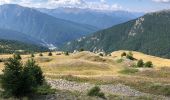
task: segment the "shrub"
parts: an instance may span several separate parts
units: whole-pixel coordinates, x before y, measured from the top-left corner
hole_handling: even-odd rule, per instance
[[[22,59],[20,55],[21,54],[16,53],[18,54],[14,54],[13,57],[16,59],[21,60]]]
[[[137,67],[143,67],[144,65],[144,63],[142,59],[140,59],[137,63]]]
[[[127,59],[134,60],[134,59],[133,55],[127,54],[126,57]]]
[[[94,87],[88,91],[88,96],[97,96],[101,98],[105,98],[105,94],[103,92],[99,92],[101,91],[99,87],[97,86]]]
[[[49,52],[48,56],[52,56],[52,52]]]
[[[36,91],[36,94],[42,95],[53,94],[57,91],[55,89],[51,89],[51,87],[46,83],[42,84],[44,85],[38,86],[38,87]]]
[[[79,51],[81,52],[85,50],[83,49],[82,47]]]
[[[154,67],[153,66],[153,63],[150,61],[149,61],[145,63],[145,67],[150,68]]]
[[[121,55],[121,57],[127,56],[126,55],[126,53],[124,51]]]
[[[35,57],[33,53],[31,55],[32,58]]]
[[[0,59],[0,62],[3,62],[3,59]]]
[[[103,53],[98,53],[100,54],[98,55],[103,57],[104,56]]]
[[[37,87],[42,85],[44,80],[44,77],[40,67],[37,65],[36,65],[34,60],[28,60],[25,65],[22,64],[20,60],[15,57],[13,58],[9,58],[9,59],[5,64],[5,69],[3,71],[1,82],[2,87],[4,90],[4,94],[8,94],[9,95],[18,97],[25,96],[29,94],[34,92],[37,88]]]
[[[40,52],[39,56],[43,56],[42,52],[41,54]]]
[[[69,56],[69,52],[68,51],[64,53],[66,54],[64,55]]]

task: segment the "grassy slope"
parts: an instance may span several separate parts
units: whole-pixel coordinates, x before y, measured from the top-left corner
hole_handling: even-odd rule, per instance
[[[166,59],[154,56],[143,54],[145,53],[135,52],[137,51],[132,51],[133,54],[136,59],[142,59],[146,62],[147,61],[152,61],[154,65],[155,66],[157,66],[154,68],[166,67],[170,67],[170,59]],[[120,57],[121,53],[123,52],[127,52],[127,53],[130,51],[121,50],[119,51],[112,52],[112,56],[119,57]]]
[[[73,54],[68,55],[70,56],[65,56],[64,54],[60,55],[55,55],[57,54],[53,52],[53,56],[49,57],[47,53],[43,53],[44,57],[39,57],[39,54],[35,54],[35,59],[42,68],[47,78],[57,78],[65,79],[70,81],[85,82],[89,82],[97,84],[117,84],[119,83],[127,85],[132,87],[138,90],[143,92],[150,93],[158,95],[169,95],[170,90],[170,86],[167,84],[170,84],[170,69],[168,66],[170,66],[170,60],[157,57],[155,57],[147,55],[137,52],[133,52],[134,56],[138,59],[144,59],[144,61],[148,61],[148,60],[152,61],[155,66],[154,68],[147,71],[143,71],[131,74],[122,74],[118,72],[125,68],[124,67],[122,63],[117,63],[116,61],[120,56],[120,54],[124,51],[115,51],[117,52],[113,52],[111,58],[110,56],[100,57],[95,54],[88,52],[84,52]],[[22,55],[23,61],[26,61],[29,57],[30,59],[30,55]],[[5,54],[0,56],[0,58],[7,58],[13,55],[5,55]],[[0,69],[3,69],[3,63],[0,63]],[[164,69],[163,69],[163,66],[167,66],[168,67]],[[74,75],[70,77],[66,75]]]
[[[48,56],[48,53],[43,53],[44,56],[42,57],[39,56],[39,54],[35,54],[35,59],[42,68],[46,74],[59,74],[64,75],[62,74],[69,75],[67,74],[78,75],[100,75],[109,76],[114,75],[114,76],[119,74],[118,71],[122,70],[123,67],[122,64],[116,62],[116,59],[120,58],[121,53],[125,51],[119,51],[113,52],[111,57],[107,56],[103,57],[101,57],[96,54],[89,52],[85,52],[87,51],[79,53],[73,54],[68,55],[70,56],[65,56],[64,54],[60,55],[56,55],[56,53],[53,53],[53,56]],[[152,61],[156,69],[164,67],[169,67],[170,65],[170,60],[143,54],[144,53],[134,52],[133,50],[132,54],[133,52],[134,57],[138,59],[142,59],[145,61]],[[26,61],[29,57],[30,59],[30,55],[22,55],[23,61]],[[0,56],[0,60],[2,58],[8,58],[12,56],[13,55],[6,55],[4,54]],[[0,68],[4,67],[3,66],[3,63],[0,63]],[[128,52],[127,50],[126,52]]]

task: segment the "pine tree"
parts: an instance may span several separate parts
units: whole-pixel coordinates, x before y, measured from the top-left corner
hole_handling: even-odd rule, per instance
[[[9,59],[5,64],[5,69],[3,70],[2,81],[1,79],[2,88],[6,91],[4,92],[10,95],[19,96],[23,94],[24,94],[25,89],[23,89],[22,84],[23,84],[22,77],[22,64],[19,59],[15,56],[14,58],[9,58]]]
[[[4,93],[8,95],[19,97],[22,96],[26,96],[26,95],[34,92],[34,90],[36,90],[39,85],[40,87],[43,83],[44,79],[43,73],[41,69],[35,62],[32,58],[32,60],[28,60],[25,65],[22,64],[20,60],[15,57],[14,58],[10,58],[5,64],[5,69],[3,71],[1,82],[2,88],[3,88],[5,92]]]

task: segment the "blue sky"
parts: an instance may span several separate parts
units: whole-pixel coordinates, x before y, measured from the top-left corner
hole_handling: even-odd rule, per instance
[[[24,6],[32,7],[45,8],[50,8],[65,7],[72,7],[87,8],[101,10],[124,10],[142,12],[148,12],[160,10],[165,9],[170,9],[170,0],[0,0],[0,4],[4,4],[13,3],[18,4]]]

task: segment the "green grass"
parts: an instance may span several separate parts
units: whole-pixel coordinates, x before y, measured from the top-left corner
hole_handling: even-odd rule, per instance
[[[89,96],[93,96],[91,97],[95,96],[105,99],[106,98],[104,93],[102,92],[101,91],[100,87],[96,86],[92,88],[88,91],[87,95]]]
[[[122,70],[118,72],[122,74],[128,74],[126,75],[133,74],[134,74],[138,72],[140,70],[133,68],[125,68]]]
[[[158,94],[162,95],[160,94],[162,94],[166,96],[170,96],[170,85],[166,85],[158,84],[152,84],[150,87],[150,89]]]
[[[48,85],[41,85],[43,86],[39,86],[36,91],[36,94],[40,95],[44,95],[55,94],[56,90],[54,89],[50,89],[52,88]]]

